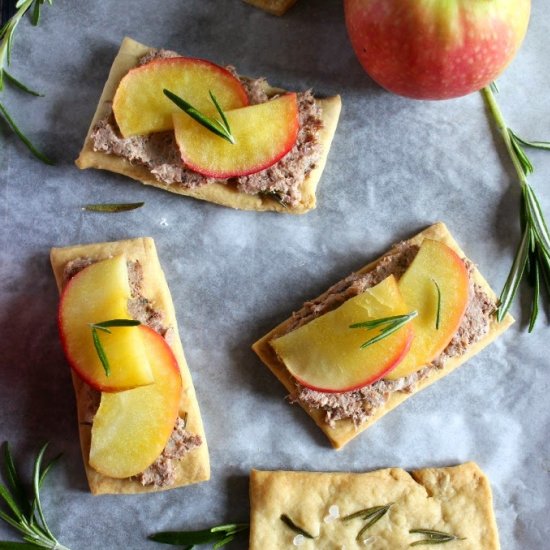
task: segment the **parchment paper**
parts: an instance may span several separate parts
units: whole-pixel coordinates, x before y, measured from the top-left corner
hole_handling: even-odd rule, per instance
[[[518,214],[519,186],[499,138],[491,130],[480,94],[446,102],[421,102],[395,97],[376,86],[358,65],[346,35],[341,3],[333,0],[301,0],[282,19],[268,15],[238,0],[144,0],[60,1],[45,6],[40,27],[21,22],[14,45],[12,73],[47,95],[36,99],[11,90],[1,96],[19,124],[58,164],[51,168],[36,162],[1,122],[2,134],[0,179],[2,234],[0,277],[0,331],[2,342],[0,373],[0,437],[11,442],[17,458],[30,467],[30,458],[44,441],[63,456],[43,490],[44,509],[52,529],[70,549],[156,548],[145,536],[157,530],[205,527],[225,520],[248,520],[248,475],[250,468],[365,471],[394,465],[410,469],[476,460],[491,479],[503,549],[548,548],[550,487],[548,322],[544,311],[533,334],[524,331],[530,303],[526,292],[512,309],[519,322],[497,342],[459,370],[407,402],[337,453],[301,409],[286,402],[284,389],[251,352],[250,344],[306,301],[402,239],[441,219],[498,292],[503,285],[519,239]],[[267,76],[272,84],[299,91],[311,87],[319,94],[343,94],[343,112],[318,195],[318,209],[303,216],[239,212],[172,195],[105,172],[77,170],[73,165],[120,41],[126,34],[145,43],[236,66],[242,74]],[[57,293],[48,260],[49,247],[141,236],[154,236],[171,289],[211,448],[212,481],[156,495],[93,497],[88,493],[80,457],[73,392],[56,328]],[[511,127],[528,139],[550,139],[550,18],[544,0],[533,0],[532,20],[524,47],[500,81],[499,101]],[[537,171],[530,179],[550,217],[550,154],[534,151],[531,155]],[[113,215],[82,212],[84,203],[145,201],[144,209]],[[1,524],[0,538],[14,538],[13,532]],[[232,548],[246,548],[242,538]]]

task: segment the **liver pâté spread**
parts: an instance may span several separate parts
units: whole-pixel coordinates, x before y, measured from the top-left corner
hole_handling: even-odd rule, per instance
[[[143,485],[150,485],[156,487],[169,487],[175,482],[175,467],[178,461],[187,453],[202,444],[201,437],[186,430],[185,421],[178,416],[171,435],[163,451],[155,461],[147,469],[133,477]],[[131,317],[150,327],[165,338],[169,344],[173,329],[164,325],[164,316],[162,312],[154,308],[152,302],[142,294],[143,276],[142,266],[139,261],[129,261],[127,265],[131,296],[128,302],[128,311]],[[87,399],[89,406],[86,412],[85,422],[92,425],[96,413],[99,408],[101,393],[84,383],[88,394]],[[95,261],[90,258],[78,258],[66,264],[63,275],[64,286],[75,275]]]
[[[290,402],[299,402],[307,407],[324,411],[326,423],[333,427],[338,420],[351,419],[357,427],[368,420],[388,399],[393,392],[413,392],[416,383],[428,377],[434,372],[444,367],[445,362],[448,358],[464,354],[469,346],[481,339],[489,330],[490,316],[496,310],[496,305],[472,278],[472,265],[464,259],[469,275],[469,296],[467,308],[458,330],[442,353],[430,364],[407,376],[394,380],[380,380],[357,390],[337,393],[320,392],[304,387],[296,381],[296,389],[290,397]],[[349,299],[376,285],[392,274],[398,279],[403,275],[418,253],[419,247],[405,242],[398,245],[392,252],[381,259],[373,270],[360,274],[353,274],[333,286],[317,299],[307,303],[292,316],[293,320],[286,328],[287,333],[336,308]]]
[[[217,179],[204,176],[188,168],[183,164],[174,136],[174,132],[161,132],[148,135],[122,138],[112,112],[98,122],[91,133],[91,140],[95,151],[122,157],[133,163],[145,166],[157,180],[165,184],[190,188],[195,188],[215,182],[234,186],[241,192],[254,195],[265,194],[272,196],[286,206],[293,207],[300,203],[301,195],[300,187],[304,180],[318,162],[321,152],[319,133],[323,125],[321,118],[321,110],[310,91],[297,94],[300,125],[296,144],[285,156],[272,166],[250,175],[226,179]],[[238,75],[233,67],[226,67],[241,82],[247,94],[251,105],[265,102],[273,97],[267,95],[265,78],[250,79]],[[138,65],[143,65],[158,59],[180,56],[175,52],[164,50],[152,50],[140,59]]]

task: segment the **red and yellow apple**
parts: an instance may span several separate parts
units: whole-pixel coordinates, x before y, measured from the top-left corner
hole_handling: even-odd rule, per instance
[[[417,311],[418,315],[411,323],[414,327],[415,337],[407,354],[401,363],[385,377],[393,380],[410,374],[416,371],[439,355],[449,343],[458,330],[468,303],[469,293],[469,276],[465,265],[456,252],[442,242],[425,238],[417,255],[410,266],[400,279],[398,285],[401,294],[409,309]],[[439,323],[436,322],[439,308]]]
[[[530,12],[530,0],[344,0],[346,27],[357,57],[368,74],[381,86],[394,93],[417,99],[445,99],[462,96],[480,89],[495,80],[513,59],[526,33]]]
[[[225,112],[235,143],[231,143],[211,132],[182,111],[173,115],[176,140],[184,163],[194,171],[215,178],[226,178],[245,175],[257,172],[272,165],[289,152],[296,142],[299,126],[297,98],[295,93],[289,93],[267,102]]]
[[[248,105],[248,96],[240,81],[225,69],[208,61],[192,58],[179,57],[157,60],[129,71],[122,79],[116,91],[113,101],[113,112],[122,136],[127,137],[171,130],[173,127],[172,114],[179,111],[178,107],[164,95],[163,90],[168,89],[207,115],[212,115],[217,112],[208,92],[213,92],[222,109],[227,110],[235,109]]]
[[[144,348],[138,327],[121,327],[110,329],[112,333],[98,332],[101,343],[111,367],[111,374],[107,376],[95,348],[90,325],[114,319],[130,319],[127,304],[131,294],[125,255],[121,255],[92,264],[73,277],[66,286],[62,294],[58,314],[58,322],[62,344],[67,358],[72,368],[78,376],[91,386],[101,391],[118,391],[154,383],[148,359],[144,352]]]
[[[162,452],[173,430],[178,414],[182,383],[179,367],[172,351],[164,338],[147,326],[140,326],[135,329],[142,340],[145,353],[151,367],[154,383],[150,385],[116,393],[102,393],[100,405],[92,426],[89,463],[96,471],[113,478],[127,478],[144,471]]]
[[[378,334],[377,330],[349,328],[356,323],[409,313],[411,309],[403,300],[394,277],[390,276],[380,283],[355,297],[348,300],[338,308],[319,317],[297,329],[271,342],[273,348],[293,377],[306,387],[323,392],[341,392],[353,390],[370,384],[383,377],[396,367],[406,354],[413,340],[414,331],[410,323],[382,340],[363,349],[362,344]]]

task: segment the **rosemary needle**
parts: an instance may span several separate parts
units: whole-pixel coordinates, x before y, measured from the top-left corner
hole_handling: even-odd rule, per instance
[[[108,213],[115,213],[134,210],[144,206],[145,202],[138,202],[136,203],[107,203],[87,204],[82,207],[82,210],[95,212]]]
[[[138,326],[142,323],[136,320],[128,319],[114,319],[110,320],[97,323],[91,323],[90,325],[94,347],[102,365],[106,376],[110,376],[110,366],[108,358],[101,343],[98,330],[104,332],[111,334],[110,328],[117,327],[133,327]]]
[[[210,97],[217,111],[221,118],[221,122],[205,115],[183,99],[165,88],[162,93],[167,97],[177,106],[197,122],[216,135],[235,145],[235,141],[225,115],[213,93],[209,91]]]
[[[352,519],[360,518],[368,521],[361,529],[356,536],[356,540],[361,541],[366,531],[384,517],[393,504],[391,503],[386,505],[373,507],[350,514],[342,518],[342,521],[348,521]]]
[[[243,523],[234,523],[232,524],[225,524],[212,527],[204,530],[188,531],[182,531],[160,532],[148,536],[149,540],[161,543],[181,546],[186,545],[183,549],[189,550],[198,544],[214,543],[213,549],[221,548],[232,541],[236,535],[249,530],[249,524]]]
[[[432,279],[433,282],[436,288],[437,296],[437,304],[436,315],[435,326],[436,330],[439,330],[440,326],[441,314],[441,290],[439,285],[435,279]]]
[[[414,534],[422,534],[427,538],[413,542],[408,546],[433,545],[441,544],[453,541],[461,541],[466,539],[451,534],[439,531],[428,529],[413,529],[408,532]]]
[[[376,328],[380,328],[380,332],[375,336],[363,343],[359,348],[364,349],[376,343],[389,336],[397,331],[417,316],[418,312],[416,310],[406,314],[393,316],[356,323],[349,326],[349,328],[364,328],[368,330],[372,330]]]
[[[18,127],[2,103],[0,103],[0,112],[14,132],[24,144],[36,158],[49,165],[53,165],[55,163],[45,155],[38,150],[22,132]]]
[[[527,141],[520,138],[507,126],[494,94],[496,87],[490,86],[482,90],[487,105],[501,135],[518,177],[521,189],[520,221],[522,237],[506,281],[501,293],[497,313],[497,319],[500,323],[504,318],[517,294],[522,279],[527,275],[534,289],[529,324],[529,332],[533,331],[539,312],[539,302],[541,298],[541,278],[550,296],[550,234],[538,199],[534,191],[527,181],[527,175],[533,172],[533,166],[523,148],[527,146],[550,151],[550,143],[538,141]]]
[[[299,526],[286,514],[282,514],[279,519],[288,527],[293,531],[298,534],[310,539],[314,539],[315,537],[305,530]]]

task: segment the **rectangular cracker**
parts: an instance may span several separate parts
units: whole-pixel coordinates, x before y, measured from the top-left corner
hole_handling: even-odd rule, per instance
[[[317,164],[302,184],[302,198],[300,204],[293,208],[283,206],[277,200],[265,195],[251,195],[239,192],[234,186],[214,183],[191,189],[175,184],[166,184],[157,180],[146,167],[131,163],[123,158],[101,152],[94,151],[90,137],[94,126],[110,112],[110,107],[120,80],[151,48],[125,37],[113,64],[83,146],[76,163],[80,169],[96,168],[121,174],[136,180],[144,184],[154,186],[178,194],[192,197],[237,209],[302,214],[316,207],[316,190],[327,159],[330,147],[336,128],[341,108],[341,101],[339,95],[323,99],[316,99],[322,109],[323,128],[320,135],[322,146],[322,155]],[[268,87],[267,91],[270,95],[280,93],[280,89]]]
[[[283,15],[286,11],[296,3],[296,0],[244,0],[244,1],[269,13],[279,16]]]
[[[174,307],[167,283],[159,262],[153,238],[137,238],[131,240],[56,248],[51,249],[51,262],[58,288],[61,293],[63,282],[63,272],[67,263],[78,258],[89,258],[101,260],[124,253],[129,261],[139,260],[143,270],[143,279],[142,294],[152,302],[155,308],[164,313],[164,323],[173,330],[169,343],[180,367],[182,379],[182,390],[179,415],[183,418],[187,417],[187,431],[201,436],[202,444],[189,452],[177,463],[175,484],[165,488],[157,488],[150,486],[143,486],[137,481],[129,479],[116,479],[105,476],[91,468],[88,461],[91,439],[91,426],[83,423],[87,413],[90,397],[85,383],[72,372],[72,376],[76,397],[81,447],[86,473],[91,492],[95,494],[123,493],[128,494],[154,492],[208,480],[210,476],[210,470],[208,449],[197,399],[179,335]]]
[[[465,354],[449,358],[442,369],[431,373],[428,377],[418,382],[412,393],[398,392],[393,392],[385,404],[376,411],[374,415],[362,424],[356,427],[352,420],[347,419],[336,421],[336,425],[333,429],[324,420],[325,412],[318,409],[312,409],[300,403],[303,408],[313,419],[329,439],[332,445],[337,449],[342,447],[351,440],[405,400],[448,374],[475,355],[488,345],[507,329],[515,321],[509,313],[499,324],[494,317],[491,318],[489,331],[483,338],[470,346]],[[290,393],[294,392],[296,387],[292,377],[284,365],[276,355],[269,342],[286,332],[286,327],[292,322],[291,317],[279,325],[263,337],[253,344],[252,348],[266,365],[286,388]],[[441,241],[457,252],[462,259],[466,256],[443,223],[436,223],[405,242],[412,244],[420,245],[425,238]],[[496,298],[495,293],[472,262],[474,280],[490,298]],[[357,272],[361,274],[373,269],[381,258],[370,263]],[[393,249],[387,253],[393,253]]]
[[[471,462],[453,467],[420,469],[410,473],[398,468],[385,469],[367,473],[330,473],[252,470],[250,482],[251,522],[249,550],[294,548],[293,541],[297,534],[279,518],[285,513],[295,524],[314,536],[313,540],[307,538],[298,546],[304,550],[332,550],[336,549],[357,550],[366,548],[395,550],[409,548],[411,543],[426,537],[409,533],[414,529],[430,529],[464,538],[464,540],[447,542],[442,547],[448,550],[499,550],[500,546],[489,481],[477,464]],[[373,525],[357,541],[357,535],[367,521],[359,518],[342,521],[345,516],[373,507],[384,506],[393,503],[386,514]],[[329,512],[330,506],[336,506],[340,516],[331,520]]]

